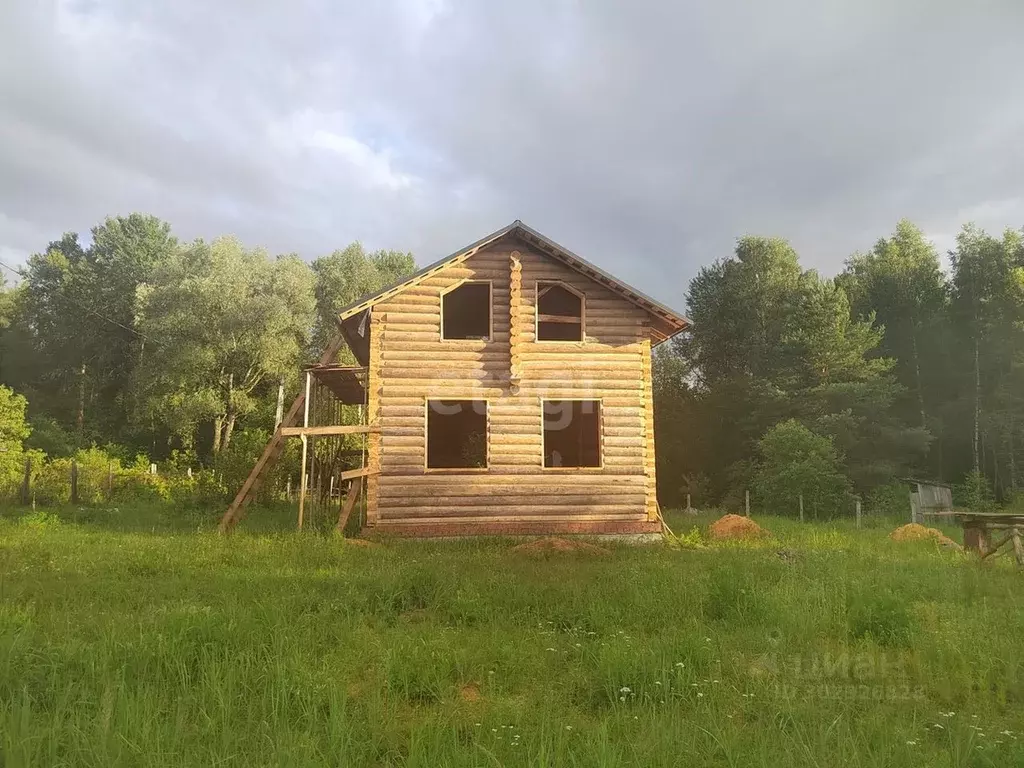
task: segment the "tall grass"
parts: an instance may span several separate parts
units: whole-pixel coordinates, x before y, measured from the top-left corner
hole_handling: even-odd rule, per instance
[[[758,544],[681,549],[612,545],[610,557],[565,554],[541,558],[514,554],[505,540],[387,542],[381,548],[361,548],[328,536],[244,531],[225,539],[208,532],[209,519],[196,519],[180,533],[155,525],[117,531],[109,522],[37,516],[0,521],[0,745],[3,766],[322,765],[357,766],[679,766],[1004,766],[1024,763],[1024,612],[1018,610],[1022,576],[1006,564],[984,565],[926,542],[896,544],[880,530],[761,520],[777,537]]]

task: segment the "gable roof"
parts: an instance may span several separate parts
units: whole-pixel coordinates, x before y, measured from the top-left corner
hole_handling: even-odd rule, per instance
[[[505,237],[517,237],[540,252],[553,258],[616,293],[649,313],[654,321],[651,326],[652,337],[655,344],[660,343],[690,326],[688,319],[611,275],[526,225],[518,219],[511,224],[496,231],[456,252],[429,265],[396,283],[351,304],[339,311],[339,321],[344,321],[370,308],[375,304],[419,283],[428,277],[444,269],[461,263],[490,245]]]

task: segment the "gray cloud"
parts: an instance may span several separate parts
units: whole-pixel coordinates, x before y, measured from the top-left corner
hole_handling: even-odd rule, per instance
[[[518,217],[660,299],[679,305],[687,278],[702,264],[729,253],[736,237],[750,232],[788,236],[809,265],[833,273],[850,252],[867,247],[904,215],[915,219],[944,247],[969,217],[992,229],[1024,225],[1024,44],[1024,9],[1016,2],[798,0],[697,2],[422,0],[355,2],[65,0],[48,3],[15,2],[0,6],[0,253],[24,255],[67,229],[83,231],[106,215],[143,209],[168,219],[183,238],[233,232],[250,242],[311,257],[358,238],[372,246],[411,248],[426,263]]]

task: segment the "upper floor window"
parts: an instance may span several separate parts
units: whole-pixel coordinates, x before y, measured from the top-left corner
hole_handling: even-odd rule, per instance
[[[489,340],[491,336],[492,314],[491,283],[487,281],[466,281],[442,294],[441,299],[441,340]]]
[[[584,341],[584,295],[559,282],[537,282],[537,317],[536,340],[541,341]]]

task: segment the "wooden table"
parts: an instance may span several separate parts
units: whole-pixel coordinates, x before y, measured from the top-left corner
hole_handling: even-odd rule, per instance
[[[1024,567],[1024,545],[1021,540],[1024,535],[1024,514],[982,513],[958,513],[963,532],[964,548],[977,552],[983,559],[995,555],[1007,544],[1011,544],[1017,563]],[[994,545],[992,542],[994,534],[1001,534]]]

